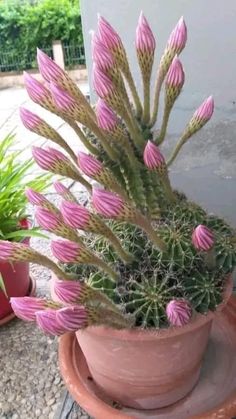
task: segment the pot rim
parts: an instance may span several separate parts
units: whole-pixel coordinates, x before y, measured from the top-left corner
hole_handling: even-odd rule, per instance
[[[172,327],[160,329],[142,329],[138,328],[130,329],[115,329],[110,327],[102,326],[90,326],[85,329],[82,329],[76,332],[79,334],[88,333],[101,336],[108,337],[111,339],[124,340],[140,340],[147,341],[155,339],[170,339],[176,336],[191,333],[196,330],[200,328],[204,325],[212,321],[216,313],[220,313],[227,303],[232,293],[233,285],[232,275],[230,274],[226,279],[223,295],[223,301],[219,304],[214,312],[210,311],[206,314],[195,313],[197,314],[192,317],[191,321],[185,325],[180,327]]]

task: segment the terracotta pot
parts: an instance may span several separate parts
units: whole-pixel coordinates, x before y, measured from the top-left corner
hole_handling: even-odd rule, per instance
[[[10,297],[19,297],[27,295],[30,292],[31,282],[29,274],[29,262],[5,263],[0,262],[0,272],[2,276],[5,285],[6,291],[9,298],[7,298],[1,289],[0,292],[0,319],[6,318],[9,314],[13,312],[11,306],[9,302]],[[29,244],[30,238],[24,238],[23,243]]]
[[[210,312],[206,315],[197,314],[195,318],[188,324],[180,328],[174,328],[158,330],[118,330],[102,327],[92,327],[76,332],[77,339],[85,357],[92,376],[97,386],[113,400],[118,402],[125,406],[140,409],[154,409],[170,405],[186,396],[193,388],[198,381],[203,357],[208,341],[214,314]],[[225,301],[229,298],[232,288],[232,281],[227,288],[227,297]],[[220,310],[226,304],[222,303],[218,309]]]

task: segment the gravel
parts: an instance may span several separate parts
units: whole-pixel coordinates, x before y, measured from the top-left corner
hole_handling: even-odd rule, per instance
[[[57,338],[44,335],[33,323],[24,322],[18,319],[14,319],[5,326],[0,327],[0,369],[1,373],[0,382],[0,419],[53,419],[60,406],[60,399],[65,392],[65,388],[59,373],[57,358]],[[37,280],[37,296],[44,296],[49,295],[48,282],[50,278],[50,272],[40,266],[35,265],[31,265],[31,277]],[[33,238],[31,241],[33,247],[48,256],[51,254],[50,250],[49,241],[40,238]],[[89,418],[90,417],[77,406],[77,417]],[[50,199],[54,202],[58,199],[51,193]]]

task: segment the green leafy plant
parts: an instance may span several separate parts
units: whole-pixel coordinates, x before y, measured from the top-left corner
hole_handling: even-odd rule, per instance
[[[42,75],[49,84],[49,90],[29,75],[25,75],[25,85],[31,99],[46,109],[63,118],[77,133],[90,154],[80,152],[78,158],[62,137],[38,116],[25,109],[21,109],[22,122],[31,130],[53,141],[65,149],[67,156],[57,149],[33,147],[33,157],[41,168],[77,181],[86,188],[91,197],[90,206],[84,207],[62,183],[56,183],[55,189],[63,199],[60,209],[55,206],[42,195],[31,189],[27,194],[30,202],[36,206],[35,216],[40,227],[63,238],[51,241],[51,248],[60,265],[31,249],[18,244],[10,245],[0,241],[0,259],[4,257],[11,261],[26,260],[45,265],[56,273],[58,279],[55,283],[54,292],[61,303],[39,299],[12,299],[12,306],[18,316],[30,320],[35,320],[44,331],[59,335],[69,330],[76,330],[92,324],[103,324],[118,328],[129,327],[158,328],[172,326],[183,326],[198,313],[205,313],[216,308],[222,301],[226,281],[236,265],[236,245],[235,232],[223,219],[207,214],[205,210],[172,187],[169,176],[169,168],[186,142],[210,120],[214,109],[213,97],[207,98],[197,109],[184,129],[176,146],[166,158],[160,148],[166,137],[168,122],[174,104],[181,92],[185,78],[182,64],[178,56],[184,48],[187,38],[186,26],[182,17],[172,32],[160,61],[157,73],[152,113],[150,103],[150,86],[155,47],[155,38],[145,17],[141,14],[136,32],[136,48],[143,84],[143,104],[140,99],[131,73],[125,49],[119,35],[104,18],[99,17],[97,33],[93,35],[92,50],[94,63],[93,74],[93,86],[99,98],[95,109],[89,105],[78,88],[63,70],[41,51],[38,52],[38,64]],[[164,114],[157,134],[153,128],[157,120],[161,88],[164,90]],[[100,186],[91,185],[87,178],[97,182]],[[126,88],[131,92],[132,102]]]
[[[36,177],[33,176],[33,170],[34,164],[33,160],[23,161],[20,157],[21,151],[12,151],[11,149],[15,142],[15,138],[14,134],[9,134],[0,144],[0,239],[19,241],[24,237],[36,234],[36,230],[27,230],[24,228],[24,220],[28,219],[27,204],[27,199],[25,195],[25,189],[28,187],[32,187],[39,191],[45,190],[49,183],[50,176],[43,174]]]
[[[18,70],[35,67],[36,63],[35,58],[35,51],[37,47],[48,50],[51,49],[52,41],[59,40],[66,44],[77,45],[83,46],[83,40],[79,2],[75,0],[44,0],[33,3],[27,1],[9,2],[4,2],[0,3],[0,37],[1,59],[1,71]],[[11,66],[15,61],[15,67]]]

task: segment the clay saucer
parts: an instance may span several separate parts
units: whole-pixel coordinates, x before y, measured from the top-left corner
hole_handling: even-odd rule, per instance
[[[0,326],[7,324],[10,321],[16,317],[13,311],[6,316],[4,318],[0,319]],[[29,291],[27,295],[29,296],[33,296],[35,295],[36,287],[36,281],[30,277],[30,286]]]
[[[159,409],[146,411],[131,409],[118,405],[101,392],[93,381],[82,352],[77,341],[74,333],[68,333],[61,337],[59,343],[59,360],[61,373],[68,390],[77,403],[93,417],[97,419],[184,419],[208,419],[212,418],[231,419],[236,415],[236,295],[229,300],[229,301],[223,312],[216,315],[213,325],[210,340],[204,361],[201,375],[198,383],[191,393],[182,400],[168,407]]]

